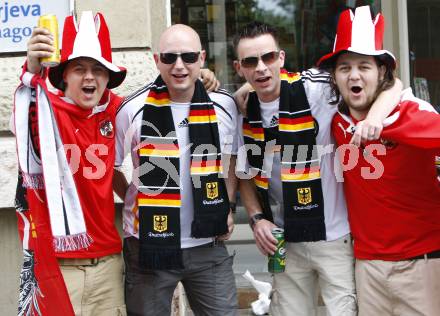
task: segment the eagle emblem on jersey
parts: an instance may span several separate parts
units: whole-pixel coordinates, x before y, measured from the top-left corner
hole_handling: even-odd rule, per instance
[[[114,134],[114,130],[112,122],[108,120],[103,120],[105,121],[100,122],[99,128],[101,135],[108,138],[112,138]]]
[[[210,182],[206,183],[206,194],[207,198],[212,199],[214,199],[218,197],[218,182]]]
[[[298,188],[297,191],[297,198],[299,203],[303,205],[306,205],[312,202],[312,199],[311,188],[309,187],[305,188]]]
[[[167,230],[167,215],[154,215],[153,218],[154,223],[153,228],[155,231],[159,232],[163,232]]]

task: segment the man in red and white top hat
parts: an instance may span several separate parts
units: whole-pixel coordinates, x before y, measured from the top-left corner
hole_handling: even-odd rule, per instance
[[[283,228],[286,244],[286,268],[284,272],[274,274],[273,293],[270,308],[271,315],[316,315],[318,291],[320,292],[329,315],[356,315],[357,311],[354,278],[354,259],[344,193],[338,170],[339,163],[334,152],[334,140],[331,134],[331,120],[338,109],[331,103],[330,84],[330,73],[313,68],[297,73],[289,73],[282,69],[286,55],[279,43],[276,30],[269,25],[259,22],[251,22],[240,30],[233,41],[237,58],[234,65],[239,75],[245,78],[255,91],[249,95],[242,126],[239,130],[237,170],[251,173],[252,179],[240,179],[240,196],[247,210],[257,246],[263,255],[273,254],[277,248],[277,241],[272,234],[272,229],[276,227]],[[401,90],[399,80],[393,88],[381,94],[368,118],[358,124],[358,129],[353,141],[358,143],[369,134],[374,137],[379,135],[382,122],[398,102]],[[241,100],[246,86],[238,91]]]
[[[333,119],[332,130],[338,144],[340,156],[344,171],[344,186],[350,225],[354,241],[354,253],[356,260],[355,276],[360,315],[440,315],[440,212],[440,192],[435,165],[435,156],[440,153],[440,116],[431,105],[413,96],[410,89],[403,91],[400,103],[384,122],[384,127],[379,140],[369,140],[359,148],[348,145],[356,123],[367,116],[377,95],[393,85],[396,62],[392,53],[382,49],[384,26],[383,16],[379,14],[372,18],[369,6],[363,6],[354,11],[348,10],[340,15],[334,51],[319,60],[318,65],[331,68],[336,96],[342,97],[338,103],[339,111]]]
[[[19,163],[24,185],[18,187],[17,202],[25,259],[21,277],[19,314],[66,315],[126,315],[123,292],[123,261],[121,256],[122,244],[114,222],[115,215],[112,189],[113,167],[115,156],[115,116],[122,99],[109,90],[122,84],[127,72],[112,63],[109,31],[102,15],[83,12],[79,25],[73,16],[67,17],[64,26],[61,64],[48,70],[41,67],[40,58],[51,56],[53,39],[47,29],[35,28],[28,44],[27,60],[21,77],[22,83],[16,91],[14,113]],[[57,92],[50,92],[45,84],[47,76]]]

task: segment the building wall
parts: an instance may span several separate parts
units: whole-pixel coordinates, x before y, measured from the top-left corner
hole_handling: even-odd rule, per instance
[[[405,88],[410,87],[409,58],[408,28],[406,0],[382,0],[381,5],[383,14],[385,19],[384,48],[392,52],[398,61],[397,66],[397,75],[402,81]]]
[[[113,63],[127,68],[128,72],[127,77],[123,85],[115,90],[118,94],[127,96],[155,77],[157,73],[152,54],[152,48],[167,25],[167,0],[125,0],[124,10],[120,9],[120,1],[114,0],[76,0],[76,13],[85,10],[99,11],[104,14],[110,31],[113,49]],[[17,310],[19,272],[21,263],[21,250],[16,227],[16,217],[13,205],[16,184],[17,170],[15,146],[15,140],[9,130],[9,123],[13,102],[13,94],[19,82],[21,67],[25,60],[25,53],[14,53],[16,54],[0,55],[0,81],[2,85],[0,92],[0,238],[0,260],[1,264],[0,275],[1,282],[0,293],[0,305],[2,309],[1,315],[15,315]]]
[[[110,30],[112,43],[114,48],[113,58],[115,63],[128,69],[127,77],[123,85],[114,90],[121,95],[128,95],[156,76],[157,72],[152,55],[152,47],[167,24],[166,6],[167,0],[127,0],[131,3],[125,6],[124,10],[118,9],[118,1],[78,0],[76,4],[76,13],[85,10],[90,10],[103,12]],[[9,122],[13,104],[13,94],[19,82],[20,69],[25,60],[25,53],[4,55],[0,55],[0,81],[2,85],[0,92],[0,184],[2,188],[0,192],[0,209],[13,206],[13,193],[15,189],[16,161],[14,145],[14,141],[9,131]]]

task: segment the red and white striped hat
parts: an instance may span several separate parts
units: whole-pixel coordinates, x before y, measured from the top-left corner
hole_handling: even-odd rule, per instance
[[[396,66],[396,61],[394,55],[390,52],[383,49],[384,22],[384,18],[379,12],[373,20],[371,13],[370,6],[357,7],[354,13],[350,8],[342,12],[339,18],[333,50],[333,52],[326,55],[319,59],[317,65],[321,67],[331,66],[336,61],[336,57],[343,52],[352,52],[364,55],[377,56],[382,56],[384,61],[390,65],[394,70]]]
[[[76,58],[83,57],[88,57],[96,60],[109,70],[109,81],[107,87],[110,89],[117,87],[124,81],[126,74],[126,68],[116,66],[112,62],[112,55],[109,31],[103,15],[98,12],[94,18],[91,11],[83,11],[79,25],[73,15],[66,17],[64,25],[61,54],[61,60],[58,66],[50,68],[49,73],[49,79],[52,85],[57,88],[62,90],[64,89],[63,78],[64,69],[68,62]]]

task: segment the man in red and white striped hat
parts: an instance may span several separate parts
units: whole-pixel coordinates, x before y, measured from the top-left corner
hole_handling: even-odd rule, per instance
[[[431,105],[413,96],[410,89],[403,91],[400,103],[384,122],[384,127],[380,139],[367,141],[361,148],[347,147],[356,123],[366,117],[379,93],[393,85],[396,60],[391,53],[382,49],[384,26],[383,16],[379,14],[372,18],[369,6],[363,6],[354,11],[348,10],[340,15],[334,51],[320,59],[319,65],[330,68],[334,82],[333,93],[341,98],[338,105],[339,111],[333,119],[332,130],[339,148],[344,171],[344,186],[347,203],[350,226],[354,240],[354,255],[356,259],[355,277],[359,308],[359,315],[440,315],[440,205],[440,187],[438,183],[434,157],[440,153],[440,116]]]
[[[112,63],[109,31],[102,15],[83,12],[79,25],[71,15],[65,19],[61,60],[59,65],[48,70],[41,67],[40,58],[51,56],[53,39],[47,29],[35,28],[28,44],[27,60],[21,77],[22,83],[16,91],[14,111],[18,158],[24,186],[19,185],[17,197],[19,224],[23,238],[25,261],[21,276],[19,314],[62,315],[126,315],[123,291],[123,262],[121,254],[122,244],[114,222],[114,208],[112,183],[115,154],[115,116],[122,99],[109,90],[122,84],[127,72]],[[46,85],[46,76],[58,91],[50,92]]]

